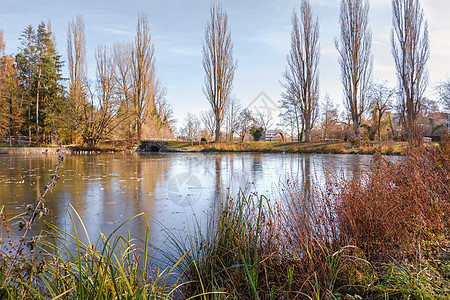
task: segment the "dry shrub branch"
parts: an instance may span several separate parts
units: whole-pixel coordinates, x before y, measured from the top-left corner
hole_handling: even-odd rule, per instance
[[[341,176],[332,180],[328,179],[324,187],[313,186],[307,190],[301,188],[304,184],[294,181],[286,181],[280,189],[280,200],[272,209],[272,214],[264,214],[261,237],[260,253],[261,257],[259,278],[265,278],[266,282],[258,284],[268,288],[260,294],[266,294],[275,287],[281,296],[289,298],[318,295],[322,298],[332,298],[340,293],[356,293],[367,296],[382,292],[374,287],[383,286],[380,274],[390,266],[407,266],[411,264],[418,266],[425,265],[430,258],[437,259],[439,253],[444,253],[448,256],[450,201],[450,154],[448,143],[444,143],[439,147],[424,147],[410,151],[407,156],[394,160],[388,160],[380,156],[375,156],[372,165],[357,178],[345,179]],[[391,293],[391,289],[385,288],[382,293]]]

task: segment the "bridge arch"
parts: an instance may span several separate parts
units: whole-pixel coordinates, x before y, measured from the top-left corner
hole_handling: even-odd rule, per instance
[[[161,141],[142,141],[140,145],[137,149],[136,151],[141,152],[159,152],[165,149],[167,142]]]

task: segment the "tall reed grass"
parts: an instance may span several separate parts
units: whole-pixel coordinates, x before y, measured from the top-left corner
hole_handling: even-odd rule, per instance
[[[118,234],[118,231],[136,218],[147,218],[144,213],[134,216],[120,225],[111,234],[106,235],[99,231],[97,240],[93,240],[88,234],[83,221],[75,209],[70,207],[73,233],[68,232],[48,222],[43,221],[47,228],[40,236],[36,237],[34,247],[29,246],[21,255],[19,260],[14,260],[13,249],[16,249],[11,239],[9,244],[8,253],[0,253],[1,268],[0,273],[0,279],[2,283],[0,290],[0,299],[176,299],[180,298],[182,284],[174,283],[169,281],[179,263],[187,256],[183,254],[179,259],[169,270],[152,270],[149,263],[149,230],[148,221],[144,239],[140,240]],[[7,227],[6,218],[2,218],[3,232],[11,232]]]

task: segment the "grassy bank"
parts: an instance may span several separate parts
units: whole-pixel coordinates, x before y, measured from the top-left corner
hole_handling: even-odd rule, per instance
[[[324,141],[306,142],[236,142],[200,143],[197,141],[193,143],[180,141],[168,141],[166,148],[162,151],[175,152],[249,152],[272,153],[312,153],[335,154],[372,154],[379,153],[385,155],[404,155],[411,144],[404,142],[363,142]],[[111,141],[102,143],[94,147],[90,147],[82,145],[68,145],[63,148],[73,153],[93,153],[116,152],[131,152],[136,145],[120,141]],[[9,149],[16,151],[20,151],[20,149],[35,149],[33,148],[14,146],[12,148],[7,145],[0,145],[0,148]]]
[[[235,197],[225,199],[205,228],[201,225],[184,240],[167,232],[174,249],[172,267],[166,270],[152,270],[148,262],[149,226],[140,240],[117,235],[119,228],[110,235],[99,234],[99,238],[93,242],[86,236],[82,220],[74,209],[69,210],[74,227],[71,234],[46,222],[47,230],[36,237],[27,237],[22,241],[13,236],[22,217],[7,218],[6,212],[1,210],[0,299],[448,299],[450,295],[450,163],[450,143],[435,147],[425,147],[412,150],[399,162],[393,163],[376,155],[372,166],[358,178],[346,179],[331,173],[324,187],[309,186],[307,182],[292,180],[280,183],[278,194],[269,199],[261,195],[241,193]],[[181,274],[176,282],[169,282],[169,273]],[[144,214],[134,218],[146,218]]]
[[[195,143],[192,146],[190,142],[178,142],[173,141],[168,143],[167,148],[172,151],[192,151],[215,152],[243,152],[284,153],[321,153],[344,154],[373,154],[377,152],[386,155],[402,155],[406,150],[409,144],[402,142],[354,142],[332,141],[300,142],[240,142],[207,143],[203,144]]]

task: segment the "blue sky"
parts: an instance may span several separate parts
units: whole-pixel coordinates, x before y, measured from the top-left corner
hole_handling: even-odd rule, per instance
[[[66,1],[0,0],[0,29],[3,29],[8,54],[16,53],[19,46],[19,36],[27,25],[32,24],[35,28],[40,21],[50,20],[56,37],[58,51],[66,61],[67,33],[68,23],[79,14],[85,19],[89,76],[93,79],[95,72],[94,53],[98,45],[111,46],[114,42],[131,41],[134,37],[138,13],[147,13],[156,55],[158,75],[168,90],[167,98],[173,107],[179,126],[187,112],[196,113],[210,108],[202,90],[204,77],[201,52],[204,36],[204,29],[209,17],[210,0],[120,1],[92,0]],[[290,45],[291,19],[292,9],[300,7],[300,1],[284,0],[225,0],[221,3],[229,16],[230,28],[234,45],[234,57],[238,63],[234,84],[234,93],[244,107],[262,92],[276,102],[284,90],[280,83]],[[321,101],[327,92],[342,109],[342,93],[339,67],[333,39],[339,35],[339,0],[311,0],[314,14],[319,17],[321,53],[320,66],[320,95]],[[421,0],[429,24],[431,53],[428,65],[430,76],[430,86],[427,93],[429,97],[435,97],[433,86],[450,75],[450,18],[450,0]],[[396,86],[396,80],[390,42],[391,18],[391,0],[372,0],[369,19],[373,34],[374,80],[381,82],[387,81],[390,86]],[[68,74],[65,66],[63,74]]]

